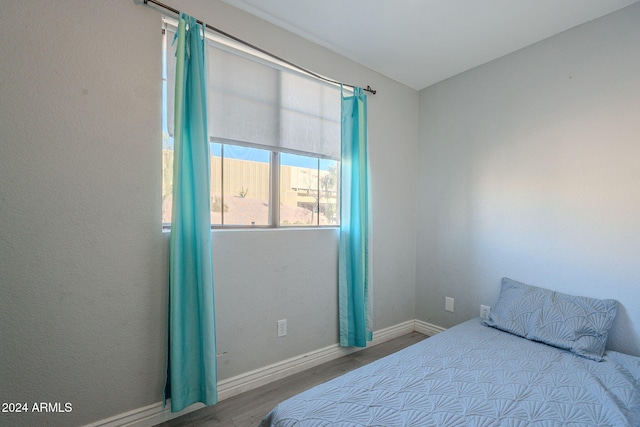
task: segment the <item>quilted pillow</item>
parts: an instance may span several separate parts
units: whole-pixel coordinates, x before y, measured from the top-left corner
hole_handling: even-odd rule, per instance
[[[617,301],[610,299],[603,300],[569,295],[503,278],[500,296],[484,324],[531,340],[545,343],[596,361],[601,361],[606,346],[607,336],[617,312]]]

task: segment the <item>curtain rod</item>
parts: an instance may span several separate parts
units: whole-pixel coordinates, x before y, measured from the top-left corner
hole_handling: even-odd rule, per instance
[[[224,31],[204,23],[200,20],[196,20],[200,25],[204,25],[208,29],[218,33],[226,37],[258,51],[272,58],[282,62],[290,66],[316,78],[334,84],[347,86],[353,88],[357,86],[336,81],[320,75],[284,59],[252,44],[243,40]],[[144,0],[144,4],[152,3],[176,14],[180,15],[180,11],[170,6],[155,0]],[[373,89],[369,85],[363,90],[375,95],[377,91]]]

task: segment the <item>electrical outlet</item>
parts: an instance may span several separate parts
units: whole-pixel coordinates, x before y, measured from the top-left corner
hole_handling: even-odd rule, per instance
[[[490,307],[485,305],[481,305],[480,310],[480,317],[483,319],[489,319]]]
[[[277,322],[277,336],[280,337],[286,336],[287,332],[287,321],[286,319],[282,319]]]
[[[449,297],[445,297],[445,311],[454,312],[454,298]]]

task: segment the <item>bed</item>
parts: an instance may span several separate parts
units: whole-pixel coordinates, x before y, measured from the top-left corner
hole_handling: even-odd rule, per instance
[[[618,306],[614,300],[600,300],[570,296],[503,278],[501,293],[488,320],[472,319],[384,358],[299,394],[277,405],[261,422],[262,427],[309,426],[448,426],[640,426],[640,358],[605,349],[606,339]]]

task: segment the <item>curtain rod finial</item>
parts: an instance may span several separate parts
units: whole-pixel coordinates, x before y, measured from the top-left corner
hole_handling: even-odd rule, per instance
[[[377,91],[373,89],[368,85],[367,84],[367,88],[365,90],[373,94],[374,95],[375,95]]]

